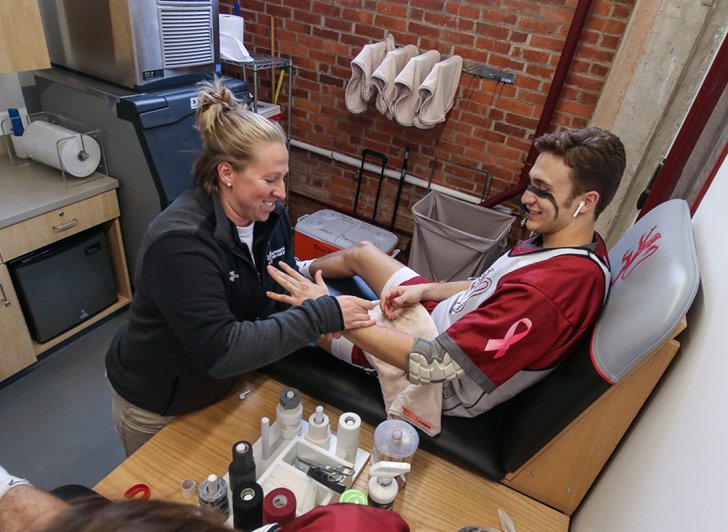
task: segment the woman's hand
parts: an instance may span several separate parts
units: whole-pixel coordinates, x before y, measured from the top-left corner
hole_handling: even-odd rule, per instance
[[[329,294],[329,290],[324,281],[320,270],[315,273],[315,283],[309,280],[299,273],[285,262],[279,262],[280,270],[272,266],[267,266],[267,271],[271,278],[289,293],[289,295],[276,293],[269,291],[265,294],[271,299],[294,306],[300,305],[305,299],[315,299]]]
[[[376,302],[367,300],[353,296],[344,295],[336,297],[342,312],[344,319],[344,328],[348,330],[369,327],[376,324],[376,320],[370,317],[369,312],[376,306]]]
[[[381,295],[380,304],[383,313],[388,320],[395,320],[397,316],[395,310],[399,308],[410,307],[420,302],[426,285],[397,286],[387,290]]]
[[[280,270],[268,265],[267,270],[272,279],[288,291],[290,295],[267,292],[267,296],[274,300],[292,305],[300,305],[305,299],[315,299],[330,293],[324,281],[320,269],[315,274],[315,282],[310,281],[284,262],[279,262]],[[337,296],[336,298],[343,316],[345,329],[353,329],[373,326],[377,322],[369,316],[369,311],[375,307],[377,303],[353,296]]]
[[[338,339],[342,337],[344,333],[340,332],[333,332],[335,333],[331,333],[321,334],[319,337],[319,341],[322,341],[328,343],[326,344],[330,344],[332,343],[334,339]]]

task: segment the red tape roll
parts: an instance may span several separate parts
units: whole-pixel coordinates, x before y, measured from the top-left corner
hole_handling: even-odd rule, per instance
[[[287,524],[295,518],[296,506],[296,499],[294,493],[290,490],[283,487],[272,489],[264,498],[263,503],[263,524],[268,524],[275,523],[282,524]]]

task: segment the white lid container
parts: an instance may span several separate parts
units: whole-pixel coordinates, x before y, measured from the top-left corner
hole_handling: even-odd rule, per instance
[[[364,240],[370,241],[385,253],[390,253],[397,246],[398,238],[394,233],[332,210],[325,209],[300,217],[296,225],[295,230],[314,239],[318,240],[342,249]]]

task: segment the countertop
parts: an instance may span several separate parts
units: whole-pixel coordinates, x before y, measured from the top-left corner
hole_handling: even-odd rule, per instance
[[[25,166],[13,166],[6,152],[0,158],[0,229],[54,210],[89,198],[118,187],[118,180],[96,172],[85,178],[67,177],[68,185],[64,180],[62,172],[37,161]],[[0,150],[5,152],[4,139],[0,138]]]

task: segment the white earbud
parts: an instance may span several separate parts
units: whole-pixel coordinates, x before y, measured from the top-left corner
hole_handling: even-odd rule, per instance
[[[582,199],[579,204],[572,216],[575,218],[577,217],[581,210],[585,205],[585,203]]]

